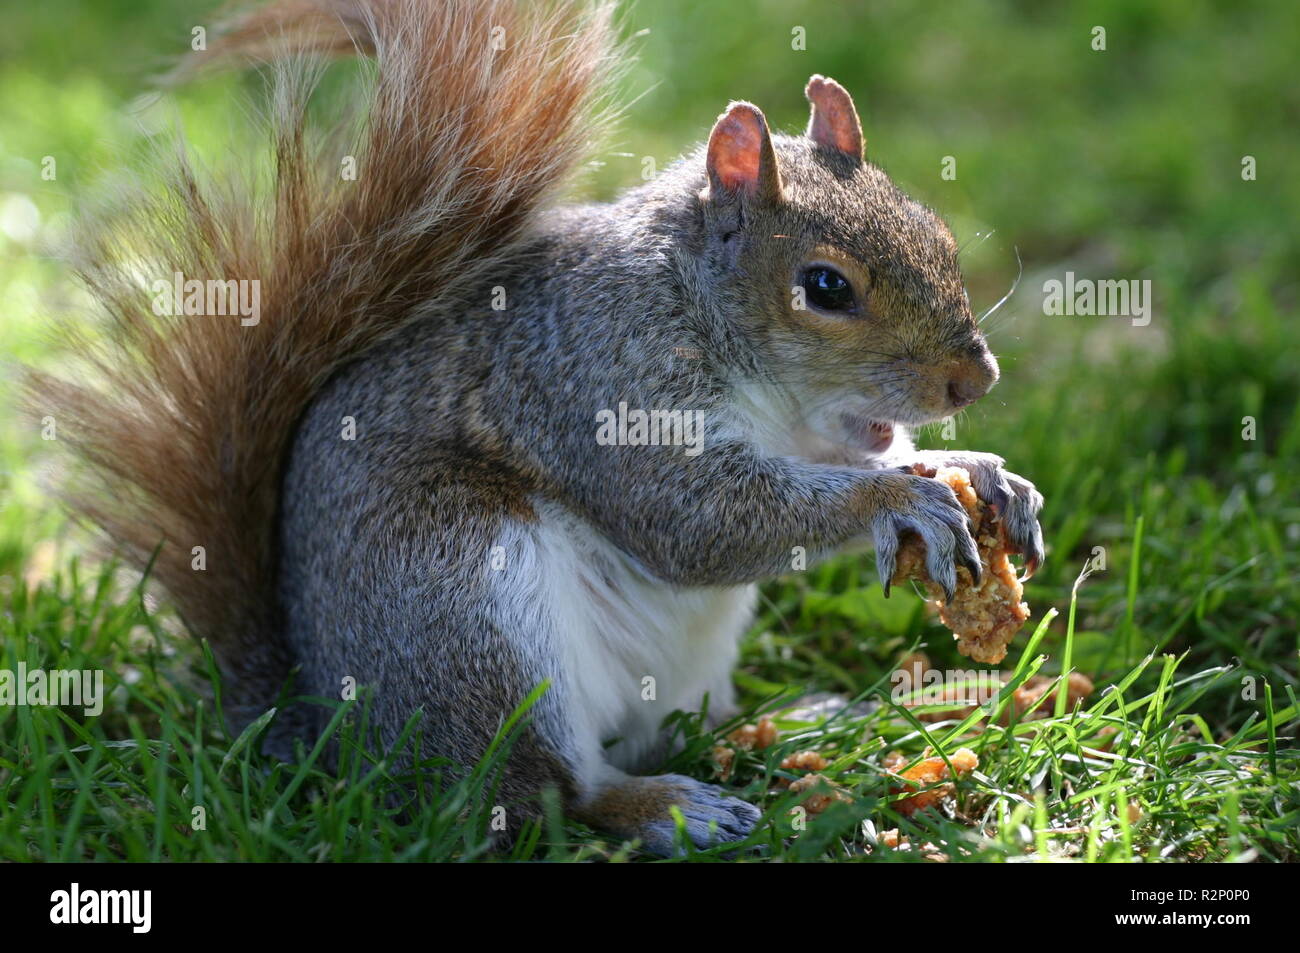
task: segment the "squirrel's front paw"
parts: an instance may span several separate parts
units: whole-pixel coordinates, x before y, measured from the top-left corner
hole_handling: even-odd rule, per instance
[[[622,836],[639,838],[645,851],[661,857],[676,856],[682,852],[676,836],[677,826],[671,812],[673,805],[679,809],[684,819],[684,834],[699,849],[742,840],[753,831],[762,814],[758,809],[744,801],[727,795],[720,787],[680,775],[661,775],[652,777],[632,777],[606,789],[578,814],[581,820]]]
[[[916,462],[933,467],[961,467],[970,473],[972,486],[979,498],[995,507],[1005,528],[1007,543],[1012,551],[1020,553],[1025,559],[1025,578],[1031,577],[1044,560],[1044,544],[1038,517],[1043,505],[1043,497],[1031,482],[1005,469],[1003,458],[991,453],[928,451],[916,453]]]
[[[886,596],[895,572],[901,533],[908,531],[918,533],[925,545],[928,578],[942,586],[949,601],[953,598],[957,583],[956,565],[964,565],[977,582],[982,573],[977,546],[972,536],[969,517],[949,486],[938,481],[908,473],[879,474],[870,487],[871,506],[868,523],[876,553],[877,566]]]

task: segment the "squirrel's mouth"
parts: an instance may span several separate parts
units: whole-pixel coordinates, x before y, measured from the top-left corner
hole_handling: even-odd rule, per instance
[[[894,436],[894,426],[892,422],[863,417],[848,413],[841,413],[841,419],[848,441],[856,448],[871,453],[881,453],[891,446]]]

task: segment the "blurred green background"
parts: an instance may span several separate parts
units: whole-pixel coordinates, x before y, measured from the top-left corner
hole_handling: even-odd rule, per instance
[[[989,308],[1023,275],[1014,295],[987,324],[1005,373],[997,391],[958,421],[957,445],[999,452],[1045,491],[1050,561],[1028,596],[1035,607],[1062,605],[1075,574],[1097,545],[1105,548],[1111,565],[1084,589],[1081,624],[1096,636],[1079,649],[1095,669],[1162,647],[1187,648],[1211,662],[1234,658],[1295,684],[1300,361],[1295,329],[1300,199],[1295,130],[1300,123],[1300,5],[1290,2],[1239,4],[1181,0],[1063,4],[990,0],[960,3],[643,0],[620,13],[638,59],[623,83],[630,108],[585,188],[598,198],[639,181],[646,155],[661,165],[699,141],[730,98],[753,100],[780,130],[798,131],[807,119],[802,85],[814,71],[837,77],[857,97],[871,158],[954,225],[975,309]],[[78,194],[90,195],[178,117],[208,164],[241,163],[237,93],[257,96],[255,77],[216,78],[159,104],[149,82],[188,46],[191,27],[213,23],[213,4],[191,0],[45,0],[6,9],[0,59],[0,355],[21,361],[56,362],[50,330],[85,303],[57,257]],[[879,665],[926,622],[836,577],[852,563],[771,588],[771,628],[801,628],[791,650],[767,668],[757,648],[746,658],[755,688],[784,679],[851,684],[859,656],[842,650],[870,626],[893,639],[870,643]],[[14,410],[10,365],[0,382],[0,576],[39,576],[60,558],[51,543],[67,530],[39,483],[48,448]],[[1150,279],[1154,318],[1145,328],[1121,318],[1044,316],[1041,283],[1068,270],[1093,278]],[[1145,519],[1142,559],[1132,559],[1138,517]],[[1242,157],[1254,156],[1258,178],[1242,180]],[[1241,439],[1245,416],[1257,420],[1258,440]],[[940,178],[945,155],[956,158],[956,180]],[[58,162],[55,181],[40,177],[46,155]],[[1096,26],[1105,28],[1106,50],[1092,49]],[[807,48],[792,49],[798,27]]]

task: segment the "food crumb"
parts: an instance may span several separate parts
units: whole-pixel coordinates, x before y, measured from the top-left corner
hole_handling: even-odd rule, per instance
[[[837,801],[844,803],[852,803],[852,796],[819,773],[810,774],[791,782],[789,786],[789,791],[798,795],[819,787],[829,788],[829,793],[819,791],[811,794],[802,801],[802,806],[811,814],[819,814]]]
[[[765,716],[759,719],[758,725],[746,724],[727,735],[729,741],[738,748],[746,750],[759,750],[767,748],[774,744],[777,740],[778,732],[774,722],[770,717]]]
[[[780,767],[785,770],[814,771],[820,771],[826,768],[830,762],[817,751],[808,750],[792,753],[782,760]]]
[[[900,799],[892,804],[893,809],[905,816],[910,816],[919,811],[937,804],[955,791],[952,783],[939,783],[950,776],[948,765],[942,757],[935,756],[926,758],[913,767],[897,775],[907,783],[891,788],[891,795],[928,787],[916,794]],[[958,778],[968,775],[978,767],[978,756],[968,748],[961,748],[949,758]]]
[[[1058,680],[1054,677],[1042,676],[1034,676],[1013,693],[1012,704],[1021,720],[1049,716],[1054,713],[1057,695],[1056,691],[1048,692],[1049,687]],[[1078,672],[1071,672],[1067,679],[1066,690],[1066,713],[1073,711],[1078,704],[1090,696],[1095,689],[1090,677]]]

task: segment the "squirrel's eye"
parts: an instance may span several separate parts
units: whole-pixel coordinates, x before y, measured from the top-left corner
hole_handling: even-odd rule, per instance
[[[820,310],[834,312],[848,312],[854,309],[855,299],[852,287],[846,278],[834,269],[824,266],[815,266],[804,270],[801,283],[804,289],[807,302]]]

